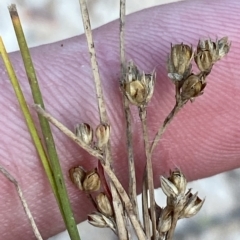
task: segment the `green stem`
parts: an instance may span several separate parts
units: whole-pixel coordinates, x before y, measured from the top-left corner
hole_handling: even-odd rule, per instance
[[[63,215],[64,220],[71,239],[78,240],[80,239],[76,224],[70,204],[64,180],[54,142],[49,123],[45,118],[38,114],[39,119],[41,128],[45,142],[47,151],[49,158],[50,164],[56,184],[58,193],[59,200]],[[10,15],[12,19],[12,21],[17,38],[26,71],[35,104],[40,104],[44,109],[44,105],[33,64],[27,44],[25,38],[17,11],[16,7],[13,3],[9,8]]]

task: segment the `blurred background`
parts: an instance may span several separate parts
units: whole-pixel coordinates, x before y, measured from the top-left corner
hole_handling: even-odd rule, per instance
[[[240,170],[236,170],[226,173],[217,175],[210,178],[195,181],[189,184],[190,187],[198,191],[201,198],[206,197],[206,201],[201,211],[194,217],[190,219],[181,220],[178,224],[175,239],[180,240],[190,240],[194,239],[199,240],[214,240],[212,239],[236,240],[240,240],[240,189],[239,185],[240,181]],[[36,46],[60,40],[81,34],[83,30],[80,13],[79,4],[77,0],[66,1],[62,0],[13,0],[0,0],[0,14],[1,18],[0,25],[0,33],[9,52],[19,50],[7,8],[11,3],[16,3],[28,43],[30,47]],[[95,28],[113,20],[118,18],[119,10],[119,0],[88,0],[88,4],[91,18],[92,27]],[[94,228],[85,222],[79,225],[82,239],[85,240],[99,239],[117,239],[109,230]],[[150,0],[146,1],[132,0],[127,2],[127,14],[156,5],[169,3],[175,0]],[[157,201],[159,205],[164,206],[165,204],[161,191],[157,190],[156,195]],[[69,240],[65,232],[51,238],[51,240]]]

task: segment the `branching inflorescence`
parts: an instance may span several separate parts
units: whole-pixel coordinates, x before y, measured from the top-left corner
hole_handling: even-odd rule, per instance
[[[161,176],[160,181],[162,189],[167,198],[165,207],[161,207],[155,202],[153,177],[152,154],[167,127],[176,115],[184,106],[189,101],[193,102],[195,98],[202,95],[207,83],[207,79],[215,63],[220,60],[229,52],[230,46],[227,36],[215,41],[209,40],[199,40],[196,50],[191,46],[182,43],[171,46],[167,62],[168,76],[175,86],[175,105],[159,128],[153,139],[149,139],[147,121],[147,107],[153,95],[157,78],[155,70],[150,73],[141,72],[132,60],[126,64],[124,46],[125,7],[125,0],[120,0],[120,54],[121,72],[120,85],[126,122],[127,149],[128,153],[127,157],[129,169],[129,184],[128,193],[124,188],[116,176],[112,164],[115,159],[112,159],[110,139],[111,129],[115,126],[110,126],[108,119],[102,88],[87,6],[85,0],[80,0],[81,10],[94,79],[99,113],[99,123],[94,130],[88,123],[79,123],[75,128],[75,133],[73,133],[51,115],[45,111],[37,80],[25,40],[15,5],[11,5],[9,8],[19,43],[21,51],[34,96],[35,108],[41,117],[43,133],[48,154],[46,154],[30,115],[28,108],[9,60],[0,37],[0,51],[20,104],[33,139],[57,200],[65,222],[72,238],[80,240],[66,191],[60,167],[47,120],[58,128],[87,152],[96,158],[96,166],[89,170],[85,170],[82,166],[72,167],[69,171],[70,179],[79,190],[84,192],[95,208],[95,212],[89,214],[88,219],[89,223],[97,227],[104,227],[109,228],[122,240],[131,240],[129,225],[130,221],[139,240],[168,240],[172,239],[178,220],[184,218],[189,218],[197,214],[203,205],[204,201],[198,197],[198,193],[192,193],[191,189],[187,190],[187,180],[183,173],[178,169],[171,170],[168,178]],[[143,225],[139,216],[139,208],[137,204],[136,179],[132,139],[131,106],[137,107],[141,124],[145,150],[146,165],[142,183],[142,205]],[[37,238],[42,239],[37,229],[18,184],[8,172],[0,166],[1,171],[16,187]],[[194,73],[192,65],[195,61],[198,70]]]
[[[91,33],[90,22],[85,1],[81,0],[82,13],[88,42],[97,93],[99,101],[100,122],[94,131],[88,123],[81,123],[77,125],[75,135],[39,106],[35,109],[97,159],[98,163],[93,169],[87,171],[80,166],[71,168],[69,172],[71,180],[80,190],[85,192],[97,210],[88,216],[89,223],[97,227],[108,227],[121,239],[131,239],[128,225],[130,220],[138,238],[142,240],[151,239],[172,239],[178,219],[191,217],[198,213],[204,202],[198,197],[197,193],[192,194],[191,189],[187,190],[187,180],[182,172],[178,169],[171,171],[168,178],[161,176],[160,180],[162,189],[167,198],[166,207],[161,207],[155,202],[152,163],[152,153],[167,127],[179,110],[190,100],[191,102],[197,97],[202,95],[207,84],[206,80],[216,62],[226,55],[230,48],[227,36],[215,41],[209,40],[199,40],[196,50],[191,46],[182,43],[171,46],[167,62],[168,76],[175,85],[175,105],[160,127],[152,141],[148,138],[147,117],[147,106],[153,95],[157,77],[155,70],[147,74],[139,70],[132,60],[125,64],[124,43],[125,1],[120,0],[120,34],[121,70],[122,74],[120,85],[126,117],[126,130],[128,141],[129,180],[130,178],[129,193],[126,192],[117,178],[111,165],[112,162],[109,143],[110,133],[110,126],[108,122],[101,87],[99,74],[96,70],[97,62]],[[131,123],[129,104],[137,107],[141,123],[145,149],[146,167],[142,187],[142,202],[143,224],[141,224],[136,203],[136,180],[132,150]],[[198,72],[193,72],[192,67],[193,61],[197,66]]]

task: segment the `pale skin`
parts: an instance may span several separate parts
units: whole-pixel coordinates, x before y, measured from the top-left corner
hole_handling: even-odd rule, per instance
[[[206,177],[239,167],[240,163],[240,117],[238,113],[240,108],[240,85],[239,81],[240,69],[239,65],[240,59],[239,27],[240,17],[240,2],[236,0],[232,2],[215,0],[210,3],[201,1],[189,1],[152,8],[129,16],[126,20],[126,55],[128,60],[132,59],[142,69],[149,72],[156,67],[157,79],[154,97],[149,105],[148,118],[151,139],[166,116],[174,105],[174,87],[166,75],[166,58],[171,44],[185,42],[196,46],[199,37],[219,37],[228,36],[233,45],[227,57],[216,64],[208,78],[208,84],[203,95],[197,98],[194,103],[190,103],[180,112],[172,123],[155,150],[153,156],[155,187],[159,187],[159,175],[168,173],[169,169],[179,167],[185,174],[189,181]],[[31,49],[31,52],[46,105],[46,109],[69,128],[73,129],[75,124],[86,121],[94,127],[98,122],[97,107],[87,49],[84,35],[63,41]],[[64,229],[60,214],[33,145],[5,70],[1,61],[0,66],[0,163],[16,177],[23,190],[44,240]],[[112,126],[111,140],[113,145],[116,172],[124,186],[127,186],[127,162],[125,153],[124,130],[123,116],[118,82],[120,74],[119,61],[118,30],[119,26],[117,21],[97,29],[94,33],[95,43],[108,111],[109,118]],[[96,160],[81,149],[74,143],[53,127],[53,132],[75,215],[78,222],[85,220],[87,214],[91,212],[92,208],[87,198],[70,183],[67,172],[70,167],[80,165],[89,170],[96,166]],[[19,239],[35,239],[31,228],[23,211],[15,189],[5,178],[1,177],[0,186],[1,191],[0,200],[0,228],[1,238],[6,240]],[[145,160],[139,121],[134,120],[134,142],[137,174],[139,188]],[[19,53],[12,53],[11,58],[30,107],[33,104]],[[35,117],[34,108],[30,108]]]

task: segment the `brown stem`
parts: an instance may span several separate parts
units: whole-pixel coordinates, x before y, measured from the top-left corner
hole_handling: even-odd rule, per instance
[[[149,190],[150,204],[150,209],[152,226],[153,240],[155,240],[157,239],[156,228],[156,219],[155,204],[154,189],[153,174],[151,157],[150,152],[150,148],[148,134],[147,125],[146,121],[147,115],[146,106],[142,106],[144,107],[139,107],[139,115],[141,120],[142,126],[143,136],[144,140],[145,152],[147,161],[146,165],[147,179],[147,185]]]
[[[132,126],[130,109],[128,100],[124,94],[125,93],[122,93],[124,110],[126,122],[126,130],[127,142],[126,140],[128,154],[128,158],[129,178],[129,195],[132,202],[135,213],[139,220],[139,214],[137,202],[137,196],[136,177],[133,151],[132,130]],[[121,73],[121,83],[122,85],[124,81],[125,67],[125,56],[124,41],[125,13],[125,0],[120,0],[120,51]]]
[[[37,240],[43,240],[34,220],[34,219],[29,208],[25,199],[23,195],[23,193],[17,181],[16,180],[4,167],[0,166],[0,171],[9,181],[13,183],[16,188],[18,194],[25,212],[29,220],[33,231]]]
[[[179,216],[179,211],[173,211],[173,215],[172,220],[171,227],[167,234],[166,239],[167,240],[172,240],[173,238],[174,232],[176,228],[177,223]]]
[[[94,44],[93,40],[91,27],[89,15],[86,2],[85,0],[79,0],[82,16],[85,33],[87,39],[88,49],[89,50],[92,69],[94,80],[96,90],[97,100],[100,118],[100,122],[104,124],[108,124],[108,120],[105,103],[103,95],[102,86],[100,78],[98,66]],[[116,216],[116,222],[120,240],[124,240],[128,239],[125,225],[123,215],[123,207],[121,206],[121,202],[114,185],[110,181],[110,186],[112,194],[114,211]],[[111,148],[110,141],[108,141],[107,146],[105,150],[106,160],[106,164],[112,164]]]
[[[116,189],[124,204],[125,210],[126,208],[127,213],[136,233],[137,237],[141,240],[146,240],[146,236],[139,221],[135,214],[131,201],[123,187],[116,176],[112,170],[111,166],[105,160],[101,154],[100,154],[95,150],[94,150],[79,139],[68,129],[56,119],[48,113],[38,105],[35,105],[35,109],[41,114],[48,119],[49,123],[50,122],[58,128],[65,134],[75,142],[87,151],[92,155],[98,158],[102,165],[106,173],[109,177],[113,183]]]
[[[145,171],[143,179],[142,194],[142,209],[143,219],[144,229],[147,237],[149,240],[151,236],[150,225],[150,218],[148,208],[148,184],[147,175],[146,171]],[[146,167],[145,168],[146,170]]]
[[[171,122],[176,114],[178,113],[187,102],[186,100],[184,101],[180,101],[182,100],[178,101],[172,110],[169,114],[165,119],[163,125],[159,129],[154,139],[150,148],[150,155],[152,155],[154,149],[158,143],[161,138],[167,127]]]

